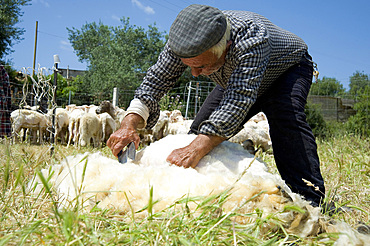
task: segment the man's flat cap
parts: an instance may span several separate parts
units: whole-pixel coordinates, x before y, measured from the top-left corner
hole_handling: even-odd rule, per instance
[[[172,51],[180,58],[191,58],[201,54],[215,45],[220,41],[226,31],[227,23],[226,18],[222,12],[218,9],[210,6],[194,4],[187,7],[180,12],[171,26],[169,33],[169,45]]]

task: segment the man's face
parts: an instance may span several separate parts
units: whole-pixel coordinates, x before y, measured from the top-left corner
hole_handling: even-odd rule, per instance
[[[217,71],[225,62],[225,56],[224,54],[219,58],[213,53],[208,50],[207,51],[198,56],[191,58],[181,58],[182,62],[186,65],[190,67],[192,75],[196,77],[200,75],[207,75],[207,76]]]

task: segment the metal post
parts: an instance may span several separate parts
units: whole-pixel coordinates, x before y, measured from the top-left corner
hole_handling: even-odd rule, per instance
[[[72,104],[71,103],[71,101],[72,91],[69,91],[69,94],[68,105]]]
[[[185,119],[188,119],[188,111],[190,99],[191,91],[191,84],[192,80],[191,82],[190,80],[188,90],[188,94],[186,106]]]
[[[199,82],[196,83],[196,87],[195,102],[194,117],[196,116],[197,112],[198,101],[199,87]]]
[[[112,102],[113,101],[112,103],[114,107],[118,106],[118,89],[119,88],[115,87],[113,89],[113,98]]]
[[[54,73],[54,90],[52,108],[53,106],[52,124],[52,128],[51,141],[52,145],[51,150],[51,157],[54,153],[54,149],[56,140],[56,128],[55,124],[56,120],[56,109],[57,101],[56,103],[57,96],[56,98],[57,90],[57,81],[58,67],[58,63],[60,63],[60,60],[58,55],[54,55],[54,68],[55,66]]]
[[[52,126],[52,134],[51,141],[54,145],[55,143],[55,132],[56,134],[55,120],[56,114],[55,116],[56,111],[56,107],[54,105],[56,104],[56,100],[57,84],[57,73],[58,65],[59,64],[55,63],[54,76],[54,87],[53,104],[53,109]]]
[[[35,72],[34,73],[35,69],[36,58],[37,42],[38,26],[38,21],[36,21],[35,37],[34,51],[33,64],[32,77],[34,76]]]

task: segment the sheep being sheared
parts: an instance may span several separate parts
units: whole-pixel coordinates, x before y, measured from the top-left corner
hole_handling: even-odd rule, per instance
[[[135,163],[119,164],[117,160],[105,157],[99,152],[92,154],[87,153],[68,157],[60,164],[41,170],[44,176],[52,175],[49,181],[59,198],[60,205],[66,207],[70,206],[78,200],[88,207],[112,208],[125,213],[135,213],[135,217],[146,216],[147,210],[143,209],[147,206],[150,196],[149,187],[153,187],[153,213],[168,208],[181,198],[215,195],[231,188],[229,199],[222,205],[222,213],[236,211],[240,216],[235,218],[238,223],[252,223],[253,217],[243,218],[243,214],[252,213],[258,208],[266,216],[271,213],[283,223],[286,231],[303,237],[316,234],[318,230],[320,214],[320,208],[314,208],[298,194],[292,193],[279,175],[269,173],[265,164],[256,159],[237,144],[225,141],[213,150],[201,160],[195,169],[179,167],[166,162],[166,158],[174,149],[186,146],[194,139],[196,135],[170,135],[156,142],[138,152]],[[36,186],[35,192],[39,193],[43,186],[35,179],[35,183],[31,183],[30,187]],[[196,211],[197,204],[190,201],[186,202],[190,211]],[[288,209],[287,205],[293,205],[301,208],[306,212],[300,213],[296,210]],[[276,226],[274,222],[267,224],[261,230],[268,230]]]

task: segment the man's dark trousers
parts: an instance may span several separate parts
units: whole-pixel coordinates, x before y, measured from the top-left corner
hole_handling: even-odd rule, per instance
[[[275,81],[273,86],[265,93],[258,97],[256,101],[249,111],[243,123],[247,122],[250,118],[259,112],[264,112],[267,117],[270,129],[270,133],[276,165],[283,179],[293,192],[303,195],[305,199],[311,201],[312,205],[317,206],[323,201],[325,191],[324,182],[320,170],[320,165],[315,138],[310,127],[307,122],[304,110],[309,90],[311,86],[313,73],[312,62],[306,58],[302,58],[301,62],[291,67]],[[225,89],[217,85],[214,90],[210,93],[194,120],[189,133],[193,133],[197,134],[199,126],[203,121],[208,119],[211,114],[217,107],[222,99]],[[315,187],[309,186],[302,180],[304,179],[311,182]],[[320,191],[315,190],[316,186]]]

